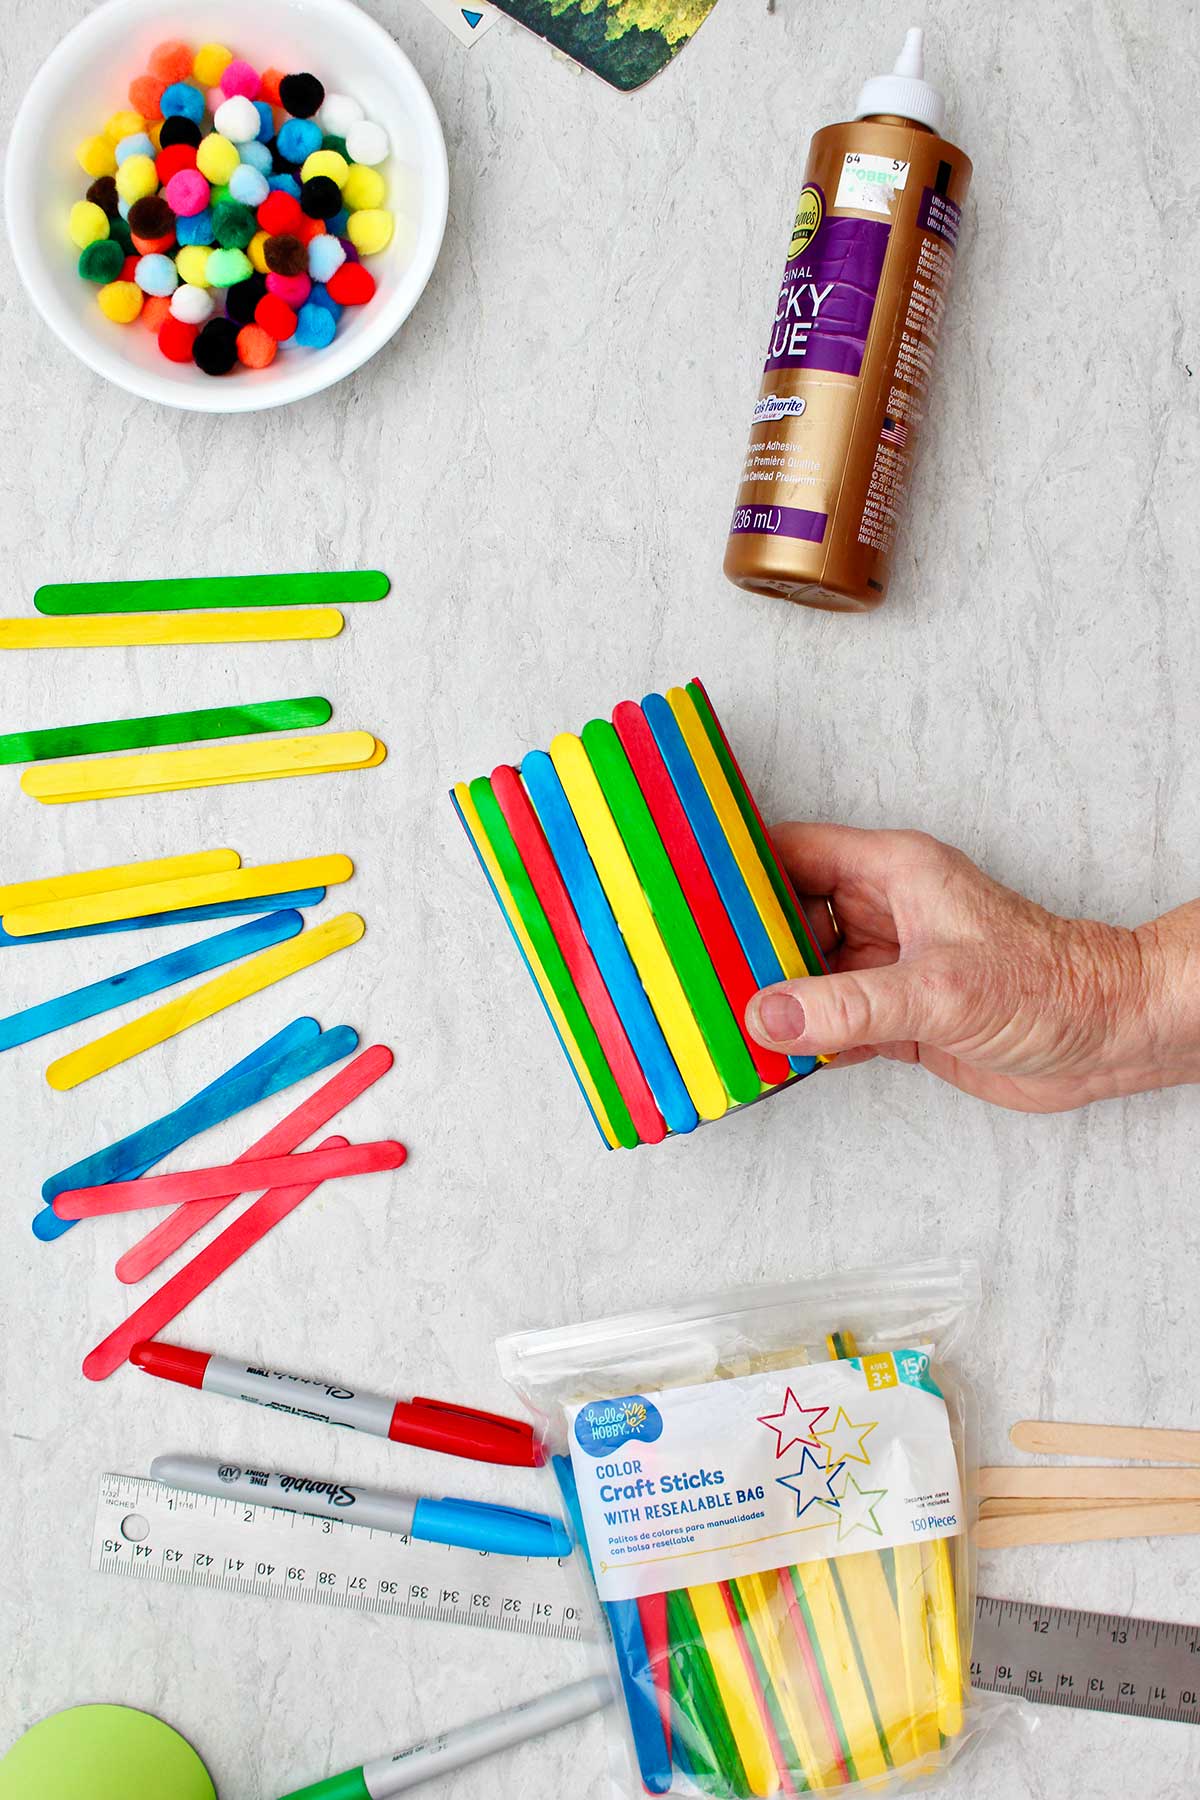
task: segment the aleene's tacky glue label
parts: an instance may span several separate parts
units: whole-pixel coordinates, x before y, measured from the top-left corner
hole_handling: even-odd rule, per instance
[[[819,130],[813,140],[778,300],[724,565],[730,579],[744,588],[836,610],[868,610],[885,597],[888,565],[926,400],[971,167],[965,155],[925,126],[897,116],[873,116]],[[921,80],[895,85],[932,93]]]

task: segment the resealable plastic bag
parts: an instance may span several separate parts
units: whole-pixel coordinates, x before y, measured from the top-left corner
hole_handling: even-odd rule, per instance
[[[508,1336],[497,1345],[504,1376],[539,1418],[546,1457],[576,1532],[577,1555],[622,1705],[609,1709],[614,1767],[624,1792],[744,1797],[780,1793],[877,1791],[937,1776],[998,1708],[969,1693],[974,1577],[965,1473],[976,1465],[974,1399],[959,1370],[979,1306],[979,1271],[967,1260],[939,1260],[760,1287],[600,1321]]]

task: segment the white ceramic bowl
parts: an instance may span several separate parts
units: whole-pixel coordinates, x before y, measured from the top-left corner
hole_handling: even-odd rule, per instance
[[[414,68],[388,33],[349,0],[187,0],[106,0],[58,44],[34,79],[16,117],[8,150],[5,196],[8,228],[18,270],[37,309],[58,337],[94,371],[136,395],[167,405],[204,412],[244,412],[282,405],[322,390],[356,369],[387,342],[413,309],[430,276],[442,242],[448,205],[448,174],[444,140],[432,100]],[[144,70],[152,47],[169,38],[226,44],[254,66],[313,71],[331,91],[349,94],[389,133],[393,153],[382,167],[397,233],[385,251],[367,261],[379,286],[369,305],[345,309],[332,345],[320,350],[282,349],[266,370],[240,368],[216,379],[162,357],[152,333],[137,323],[125,328],[104,318],[96,302],[97,288],[76,274],[78,253],[67,234],[67,214],[90,183],[74,156],[78,144],[127,102],[128,81]]]

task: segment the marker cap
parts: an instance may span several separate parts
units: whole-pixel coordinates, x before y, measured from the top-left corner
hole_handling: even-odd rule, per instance
[[[411,1402],[397,1401],[388,1434],[391,1440],[443,1453],[516,1466],[536,1466],[539,1458],[531,1425],[525,1422],[424,1397],[415,1397]]]
[[[415,1506],[412,1535],[431,1541],[460,1547],[520,1556],[569,1556],[572,1548],[571,1539],[561,1522],[542,1514],[457,1498],[431,1499],[422,1497]]]
[[[211,1354],[166,1344],[146,1341],[135,1346],[130,1353],[130,1361],[145,1372],[196,1389],[201,1390]]]
[[[283,1796],[283,1800],[374,1800],[364,1780],[362,1768],[358,1768],[305,1787]]]

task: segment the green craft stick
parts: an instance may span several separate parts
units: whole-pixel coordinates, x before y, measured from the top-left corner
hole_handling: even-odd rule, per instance
[[[636,1147],[640,1139],[585,1008],[579,995],[487,777],[477,777],[470,783],[469,791],[513,899],[600,1097],[618,1142],[624,1147]]]
[[[681,1639],[670,1628],[672,1617],[671,1594],[666,1597],[671,1647],[669,1661],[670,1689],[673,1715],[672,1738],[676,1761],[704,1793],[719,1794],[726,1792],[725,1782],[710,1740],[704,1717],[704,1704],[699,1694],[692,1647]]]
[[[0,736],[0,764],[14,764],[104,752],[166,746],[210,739],[311,728],[328,722],[333,708],[323,697],[312,696],[298,699],[226,706],[9,733]]]
[[[798,1791],[808,1791],[809,1783],[804,1760],[789,1730],[787,1720],[778,1700],[770,1674],[757,1641],[752,1622],[735,1578],[728,1583],[729,1590],[754,1667],[758,1685],[767,1707],[783,1756],[784,1764]]]
[[[35,607],[40,613],[62,616],[211,609],[367,602],[381,599],[389,592],[390,579],[378,570],[308,573],[44,584],[34,594]]]
[[[647,898],[667,949],[726,1090],[734,1101],[745,1103],[758,1099],[764,1087],[759,1077],[615,728],[606,720],[592,720],[582,729],[581,740]]]
[[[809,974],[819,975],[826,972],[823,961],[815,945],[811,930],[796,904],[789,885],[781,870],[776,852],[768,837],[740,770],[734,759],[706,692],[698,680],[687,683],[687,691],[693,700],[701,723],[718,760],[786,918],[791,928]]]
[[[668,1593],[668,1615],[673,1657],[681,1651],[689,1658],[691,1675],[704,1736],[714,1757],[727,1792],[744,1800],[751,1792],[694,1609],[686,1589],[678,1589]]]

